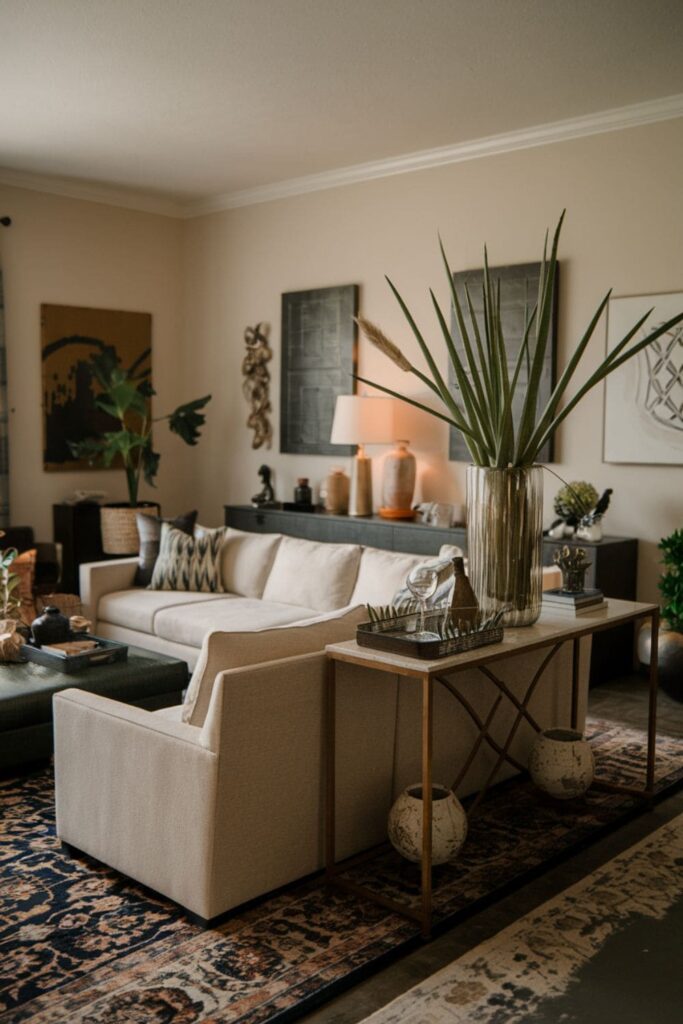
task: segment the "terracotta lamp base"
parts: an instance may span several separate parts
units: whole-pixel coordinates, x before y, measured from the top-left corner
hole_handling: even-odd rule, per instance
[[[399,509],[384,507],[378,508],[378,513],[380,517],[388,519],[415,519],[415,511],[412,509]]]

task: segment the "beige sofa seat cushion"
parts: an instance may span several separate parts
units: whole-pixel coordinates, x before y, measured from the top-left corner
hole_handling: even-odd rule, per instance
[[[224,595],[194,592],[158,591],[136,588],[108,593],[101,597],[98,604],[97,620],[151,634],[155,633],[155,618],[158,612],[164,609],[184,605],[203,605],[221,599]]]
[[[394,595],[405,583],[406,577],[412,568],[421,562],[429,560],[435,556],[418,555],[401,553],[372,548],[365,548],[362,553],[357,579],[349,604],[361,604],[384,605],[391,603]]]
[[[208,632],[218,630],[242,632],[271,628],[309,619],[315,614],[315,609],[257,599],[223,595],[222,599],[203,605],[181,605],[163,610],[155,616],[155,634],[160,638],[199,648]]]
[[[357,625],[367,619],[364,608],[355,606],[291,625],[267,629],[238,632],[214,632],[205,637],[201,653],[187,690],[183,707],[183,721],[196,725],[203,725],[207,713],[215,680],[219,673],[231,669],[321,651],[329,644],[354,639]]]
[[[224,587],[227,592],[250,598],[261,598],[283,535],[277,534],[257,534],[229,528],[225,532],[225,538],[221,551],[221,573]]]
[[[264,600],[305,606],[323,612],[340,609],[351,603],[351,596],[357,576],[361,550],[359,545],[320,543],[284,536],[280,542],[270,574],[263,593]]]

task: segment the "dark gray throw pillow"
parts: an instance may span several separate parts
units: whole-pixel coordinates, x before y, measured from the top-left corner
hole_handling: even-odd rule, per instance
[[[160,548],[162,523],[164,522],[192,537],[198,513],[196,509],[171,519],[163,519],[138,513],[136,519],[140,542],[138,565],[134,580],[134,586],[146,587],[150,584]]]

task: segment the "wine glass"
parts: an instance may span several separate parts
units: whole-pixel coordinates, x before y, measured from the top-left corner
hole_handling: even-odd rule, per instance
[[[426,601],[436,592],[438,581],[438,573],[435,569],[419,565],[411,570],[406,580],[406,585],[414,597],[418,600],[420,609],[418,632],[412,636],[415,640],[427,640],[440,639],[437,633],[425,631],[425,623]]]

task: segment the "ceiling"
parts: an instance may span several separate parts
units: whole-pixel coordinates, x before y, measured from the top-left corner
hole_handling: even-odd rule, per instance
[[[140,191],[180,203],[192,203],[269,184],[683,93],[683,3],[679,0],[0,0],[0,166],[10,171],[58,177]]]

